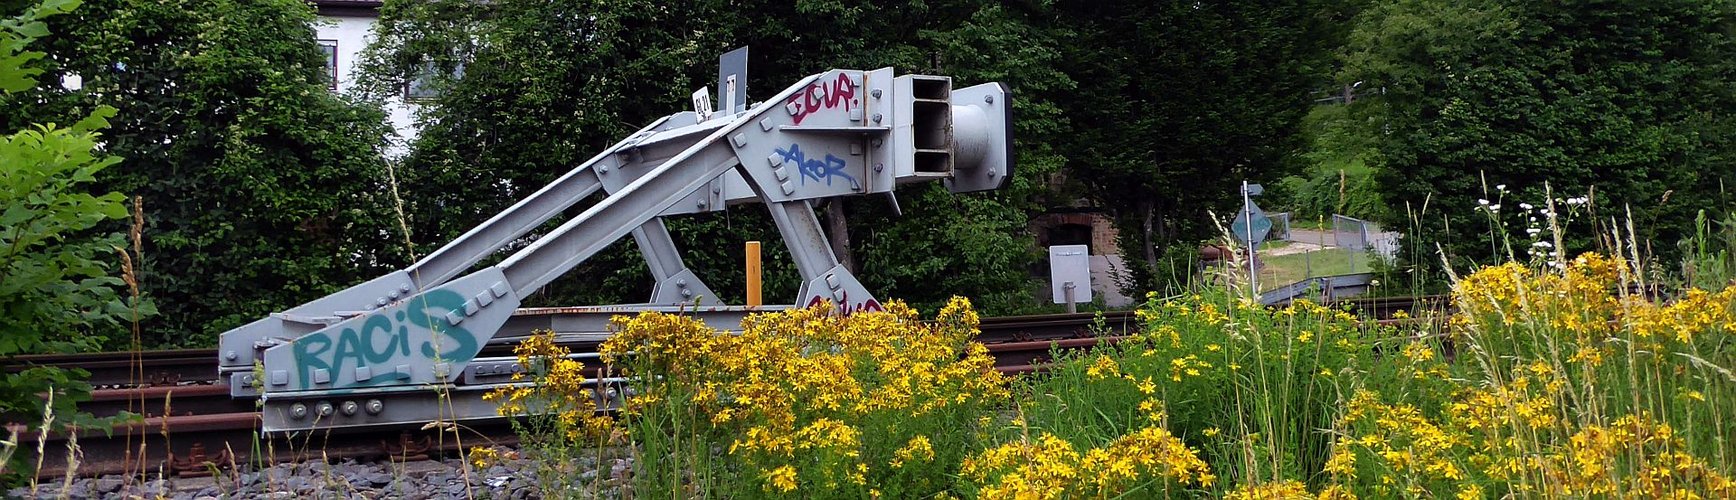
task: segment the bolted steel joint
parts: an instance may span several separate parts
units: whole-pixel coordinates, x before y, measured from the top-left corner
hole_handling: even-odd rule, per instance
[[[328,402],[322,401],[317,404],[317,412],[319,416],[324,417],[331,416],[334,411],[334,407]]]
[[[379,415],[383,410],[383,402],[377,399],[367,400],[365,407],[365,411],[371,415]]]
[[[292,418],[297,420],[305,418],[308,413],[308,409],[306,405],[302,403],[294,403],[290,409],[290,414]]]
[[[342,413],[346,416],[355,416],[360,409],[360,405],[354,401],[344,401],[341,406]]]

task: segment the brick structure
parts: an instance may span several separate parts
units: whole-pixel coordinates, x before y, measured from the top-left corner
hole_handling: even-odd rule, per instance
[[[1067,212],[1049,213],[1033,217],[1027,227],[1035,237],[1038,246],[1044,248],[1055,245],[1088,244],[1092,255],[1115,255],[1120,253],[1116,243],[1117,231],[1109,217],[1100,211],[1073,211]]]

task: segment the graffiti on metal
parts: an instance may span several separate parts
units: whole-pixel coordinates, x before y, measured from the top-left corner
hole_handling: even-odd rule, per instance
[[[822,159],[818,158],[808,159],[798,144],[792,144],[786,149],[777,149],[773,152],[780,156],[785,163],[795,163],[801,176],[801,182],[805,185],[809,178],[817,182],[823,181],[830,187],[835,179],[841,178],[850,183],[852,189],[860,189],[860,185],[856,179],[845,172],[846,161],[829,153]]]
[[[786,101],[786,105],[792,105],[793,122],[799,126],[807,116],[820,111],[842,107],[847,111],[853,106],[856,95],[855,86],[845,73],[838,73],[836,77],[830,81],[816,81],[800,92],[792,96]]]
[[[301,387],[312,388],[311,374],[320,368],[336,374],[346,367],[388,366],[395,359],[404,360],[412,355],[412,334],[422,340],[413,350],[422,358],[461,361],[472,359],[480,349],[480,344],[472,333],[447,321],[446,315],[453,311],[464,311],[466,299],[452,290],[437,289],[411,300],[402,307],[384,310],[368,315],[359,328],[347,327],[335,331],[331,329],[307,335],[296,340],[292,347]],[[350,384],[334,384],[334,387],[377,385],[392,382],[394,377],[382,375]]]
[[[860,303],[854,303],[850,301],[847,290],[842,295],[842,300],[832,305],[836,313],[840,315],[848,315],[860,312],[884,312],[885,308],[876,300],[872,298]],[[814,307],[829,303],[828,299],[819,295],[815,295],[807,302],[806,307]]]

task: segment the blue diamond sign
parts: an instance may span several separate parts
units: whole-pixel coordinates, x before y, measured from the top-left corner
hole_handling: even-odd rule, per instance
[[[1273,224],[1270,218],[1255,204],[1250,200],[1232,223],[1231,230],[1239,243],[1257,245],[1264,241],[1269,234]]]

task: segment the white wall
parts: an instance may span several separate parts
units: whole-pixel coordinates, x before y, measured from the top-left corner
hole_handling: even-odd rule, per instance
[[[337,92],[350,92],[354,84],[353,76],[358,65],[360,54],[371,39],[371,29],[377,18],[369,16],[322,16],[316,26],[317,38],[322,41],[337,41]],[[417,131],[414,124],[413,115],[417,106],[403,102],[400,95],[386,101],[386,109],[391,123],[398,133],[387,153],[391,156],[398,156],[407,151],[405,144],[416,136]]]

